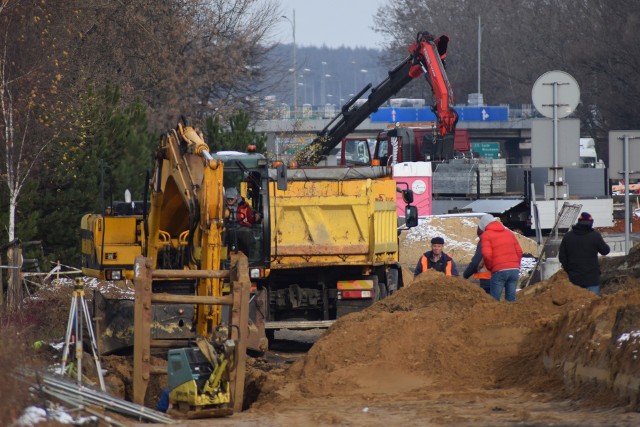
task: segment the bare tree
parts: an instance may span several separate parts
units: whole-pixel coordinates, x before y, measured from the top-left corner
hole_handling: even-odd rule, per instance
[[[109,81],[121,88],[122,100],[126,103],[138,98],[151,107],[152,122],[163,128],[182,114],[198,117],[214,114],[228,115],[241,106],[252,107],[255,98],[265,90],[264,78],[269,67],[264,58],[270,47],[270,32],[280,15],[276,1],[240,0],[197,0],[160,2],[153,0],[133,0],[126,2],[102,0],[95,2],[87,2],[79,9],[82,16],[81,36],[74,52],[74,79],[70,82],[77,90],[88,84]]]
[[[6,185],[8,208],[7,240],[15,247],[16,231],[16,217],[19,199],[26,183],[33,174],[46,148],[56,135],[56,107],[54,102],[61,78],[60,64],[64,62],[63,55],[59,49],[64,45],[59,42],[52,22],[56,18],[47,7],[46,2],[36,2],[25,0],[4,0],[0,5],[0,111],[0,178]],[[15,256],[19,251],[9,250],[8,262],[14,267],[8,271],[10,276],[8,294],[9,309],[15,309],[21,301],[21,283],[17,279],[19,263]]]
[[[61,65],[64,61],[51,21],[56,18],[44,7],[46,2],[36,2],[25,0],[4,0],[0,9],[0,93],[0,154],[2,158],[0,177],[7,186],[9,205],[9,221],[7,227],[7,236],[9,241],[15,240],[16,220],[16,212],[19,198],[26,182],[30,177],[48,144],[52,141],[56,133],[55,102],[52,102],[58,92],[61,76]]]
[[[410,35],[423,28],[437,35],[444,33],[451,37],[447,70],[458,103],[463,102],[465,94],[477,91],[477,64],[478,16],[482,22],[481,71],[481,90],[486,101],[493,104],[506,103],[531,103],[531,87],[537,78],[546,71],[557,69],[566,71],[573,75],[581,86],[581,102],[576,113],[580,118],[583,130],[601,138],[600,154],[606,154],[602,147],[606,130],[640,128],[640,105],[635,101],[640,93],[640,87],[636,83],[640,77],[640,33],[636,30],[640,17],[637,0],[624,0],[613,2],[602,0],[394,0],[380,8],[376,15],[376,29],[389,37],[387,48],[389,57],[395,56],[408,45]]]

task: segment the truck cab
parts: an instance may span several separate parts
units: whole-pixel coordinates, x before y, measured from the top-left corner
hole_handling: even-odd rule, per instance
[[[376,139],[363,137],[346,137],[348,138],[343,138],[340,144],[340,155],[337,163],[340,166],[362,166],[371,165],[372,155],[373,150],[376,144]]]
[[[434,127],[408,127],[402,126],[379,133],[372,156],[381,166],[390,166],[400,163],[420,161],[445,161],[453,158],[457,153],[470,153],[469,135],[467,129],[456,129],[454,133],[442,137],[438,136],[434,139]]]
[[[579,155],[580,163],[580,167],[585,168],[594,168],[598,167],[600,163],[596,151],[595,142],[593,138],[580,138],[580,150]]]

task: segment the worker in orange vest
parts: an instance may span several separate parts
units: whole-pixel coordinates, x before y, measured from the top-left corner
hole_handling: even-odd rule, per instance
[[[491,271],[488,270],[484,264],[484,260],[482,255],[481,242],[479,241],[475,252],[469,264],[464,271],[463,276],[466,280],[473,275],[474,279],[478,280],[481,288],[488,294],[490,294]],[[487,225],[497,219],[491,215],[484,215],[481,219],[478,225],[477,232],[477,236],[480,237]]]
[[[434,237],[431,241],[431,250],[424,253],[419,259],[414,272],[414,277],[427,270],[428,269],[433,269],[443,273],[448,276],[457,276],[459,275],[455,261],[447,254],[443,252],[444,240],[442,237]]]

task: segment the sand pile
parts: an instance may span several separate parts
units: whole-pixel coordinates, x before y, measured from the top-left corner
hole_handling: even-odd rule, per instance
[[[413,269],[422,253],[430,249],[430,239],[439,235],[444,238],[445,242],[444,250],[461,266],[469,263],[475,251],[478,240],[476,231],[479,219],[472,217],[442,217],[432,216],[421,220],[418,226],[402,233],[400,237],[400,264]],[[516,234],[524,253],[537,254],[537,246],[535,241],[517,233]]]
[[[585,350],[596,352],[584,362],[612,360],[614,352],[609,356],[597,356],[605,348],[617,348],[611,334],[613,320],[624,301],[640,301],[640,291],[624,296],[617,294],[612,297],[601,298],[570,284],[563,272],[518,294],[518,300],[515,304],[498,303],[468,281],[427,270],[414,283],[368,309],[340,319],[328,330],[303,359],[292,366],[283,382],[272,388],[268,396],[260,399],[264,404],[277,405],[278,398],[337,396],[366,397],[408,393],[417,398],[436,388],[445,393],[449,390],[473,390],[494,388],[502,384],[536,388],[562,376],[575,378],[564,369]],[[640,316],[625,315],[626,323],[617,325],[616,339],[620,342],[623,330],[629,338],[624,345],[638,346],[640,339]],[[640,378],[636,368],[623,368],[614,364],[622,372],[629,372],[628,378]],[[544,368],[545,360],[551,369],[549,373]],[[554,369],[556,361],[561,368]]]

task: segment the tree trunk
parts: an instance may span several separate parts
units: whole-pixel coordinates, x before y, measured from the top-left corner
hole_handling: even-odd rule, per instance
[[[10,187],[10,195],[9,214],[8,237],[8,241],[11,242],[15,239],[15,221],[16,209],[18,193],[15,188]]]
[[[8,251],[8,263],[9,268],[8,279],[7,302],[7,308],[9,312],[16,311],[18,310],[23,299],[23,290],[20,272],[21,268],[21,248],[17,245],[13,245]]]
[[[0,252],[0,310],[4,305],[4,294],[3,290],[4,288],[3,275],[2,260],[2,255]]]

